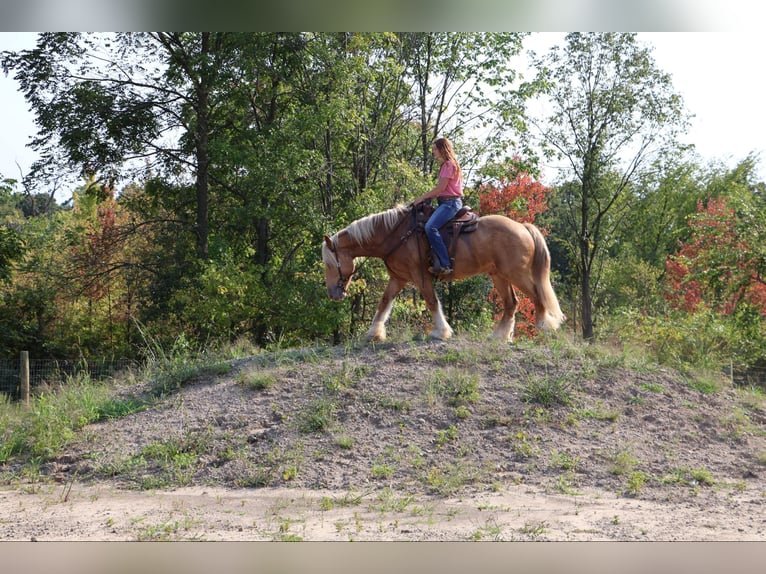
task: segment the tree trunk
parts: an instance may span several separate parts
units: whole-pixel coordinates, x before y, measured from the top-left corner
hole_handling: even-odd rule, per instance
[[[209,88],[206,70],[203,69],[196,89],[197,101],[196,154],[197,171],[196,178],[196,190],[197,208],[196,221],[197,243],[197,254],[200,259],[208,259],[208,249],[209,225],[208,219],[209,201],[209,176],[208,172],[209,166]],[[201,52],[204,56],[210,52],[210,32],[204,32],[201,38]]]

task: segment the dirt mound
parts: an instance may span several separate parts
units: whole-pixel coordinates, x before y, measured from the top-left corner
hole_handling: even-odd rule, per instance
[[[715,381],[702,381],[651,365],[631,364],[621,355],[556,343],[511,346],[465,340],[444,342],[413,342],[356,348],[309,349],[260,355],[233,362],[227,375],[194,380],[141,412],[86,427],[65,453],[40,469],[60,485],[36,493],[69,505],[95,491],[106,500],[122,499],[139,514],[137,499],[154,498],[145,516],[156,516],[157,504],[190,504],[188,494],[206,500],[207,518],[189,519],[213,527],[165,528],[143,538],[268,539],[496,539],[534,540],[626,539],[766,539],[766,416],[762,394],[737,390]],[[82,530],[78,536],[90,539],[136,539],[136,528],[115,528],[115,520],[94,532]],[[303,518],[260,520],[266,530],[258,530],[245,504],[273,510],[275,498],[287,502],[270,516],[287,517],[291,508]],[[9,538],[24,539],[31,533],[18,523]],[[369,513],[374,526],[353,527]],[[121,389],[122,396],[134,396],[146,388]],[[296,504],[323,524],[322,529],[310,527],[311,519]],[[243,520],[231,518],[240,499]],[[222,501],[213,520],[210,500]],[[0,500],[16,505],[16,492]],[[686,517],[685,526],[677,527],[681,511]]]

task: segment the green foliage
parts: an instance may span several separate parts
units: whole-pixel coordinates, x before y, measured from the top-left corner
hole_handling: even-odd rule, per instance
[[[480,399],[479,388],[479,380],[478,375],[464,372],[462,369],[450,369],[445,371],[439,370],[432,374],[426,384],[426,394],[432,400],[439,398],[444,398],[450,406],[457,407],[476,402]]]
[[[117,411],[127,414],[141,408],[138,402],[130,401],[123,402],[112,399],[108,388],[104,385],[92,382],[87,376],[79,376],[67,380],[58,391],[34,396],[28,409],[23,403],[0,402],[0,463],[19,457],[45,460],[56,455],[61,448],[74,438],[75,432],[86,425],[111,415]]]
[[[531,373],[527,375],[526,379],[523,383],[522,396],[525,401],[535,403],[547,408],[553,407],[557,405],[567,405],[571,402],[572,398],[573,389],[575,382],[571,374],[563,373],[553,373],[547,372],[543,374]]]

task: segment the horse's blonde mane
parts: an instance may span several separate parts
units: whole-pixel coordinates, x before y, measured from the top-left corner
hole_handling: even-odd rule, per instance
[[[402,215],[410,208],[406,206],[399,205],[384,212],[370,215],[353,222],[348,227],[344,229],[355,242],[362,244],[371,238],[378,229],[378,225],[383,225],[385,231],[390,231],[398,224]],[[337,266],[338,262],[336,256],[326,243],[322,243],[322,260],[327,265],[333,267]],[[332,242],[336,243],[340,231],[331,237]]]
[[[364,243],[368,240],[378,231],[381,224],[385,231],[390,231],[398,224],[402,216],[410,207],[398,205],[396,207],[380,213],[370,215],[353,222],[346,228],[346,232],[350,235],[353,240],[360,244]]]

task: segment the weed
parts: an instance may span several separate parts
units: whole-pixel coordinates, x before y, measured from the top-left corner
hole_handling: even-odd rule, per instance
[[[627,484],[627,489],[628,493],[634,495],[638,494],[645,484],[648,478],[644,472],[640,471],[632,471],[628,477]]]
[[[341,434],[334,437],[334,441],[337,446],[342,449],[347,450],[351,450],[354,446],[355,442],[355,438],[353,436],[345,434]]]
[[[541,536],[545,531],[548,526],[548,522],[542,521],[540,522],[525,522],[524,526],[521,527],[517,530],[522,534],[524,534],[528,536],[535,537]]]
[[[377,495],[377,504],[373,505],[372,509],[382,513],[391,511],[398,512],[404,512],[409,506],[415,502],[415,497],[412,495],[397,496],[391,488],[386,487]]]
[[[535,457],[539,451],[539,449],[535,443],[537,442],[537,438],[530,439],[526,433],[522,431],[518,431],[511,439],[513,443],[515,453],[520,457],[525,459]]]
[[[446,444],[454,441],[458,439],[458,430],[456,426],[450,425],[447,429],[438,431],[436,440],[437,448],[441,448]]]
[[[634,466],[638,463],[638,460],[628,451],[623,450],[616,453],[613,458],[613,465],[610,469],[610,473],[617,475],[623,475],[632,471]]]
[[[589,419],[605,421],[616,421],[619,417],[619,413],[614,411],[605,410],[600,402],[595,407],[587,408],[580,408],[574,410],[574,415],[582,419]]]
[[[335,422],[336,405],[333,401],[326,398],[320,398],[311,402],[300,414],[298,420],[298,428],[301,432],[308,433],[320,433],[327,432]]]
[[[390,478],[393,474],[395,470],[392,466],[385,464],[373,464],[371,469],[372,477],[375,479],[381,479]]]
[[[235,481],[237,486],[245,488],[260,488],[268,486],[272,483],[274,473],[274,469],[271,467],[259,465],[251,472],[244,476],[239,478]]]
[[[457,407],[471,403],[474,403],[480,400],[479,389],[479,381],[478,374],[474,373],[468,373],[454,369],[447,371],[436,370],[427,382],[427,387],[426,394],[431,404],[438,398],[444,398],[450,406]]]
[[[247,388],[255,390],[267,390],[276,384],[276,378],[273,373],[260,371],[255,368],[250,368],[240,372],[237,376],[236,381],[241,385]]]
[[[701,468],[697,469],[679,468],[674,470],[660,480],[662,484],[676,484],[685,485],[693,487],[704,486],[711,486],[715,484],[712,474],[707,469]]]
[[[639,388],[643,390],[655,393],[661,394],[665,392],[664,386],[658,383],[642,383]]]
[[[542,376],[535,374],[528,376],[522,390],[522,398],[527,402],[531,402],[539,404],[544,407],[548,408],[558,405],[567,405],[571,402],[572,396],[572,389],[574,382],[573,375],[566,373],[549,373],[546,367],[546,373]]]
[[[466,406],[460,405],[454,411],[455,415],[458,419],[463,420],[470,418],[471,413]]]
[[[436,467],[432,467],[425,478],[426,484],[439,494],[443,496],[447,496],[452,495],[465,485],[475,481],[479,478],[479,471],[460,462],[447,465],[442,468]]]
[[[351,364],[344,359],[339,369],[322,377],[323,388],[330,393],[338,393],[351,388],[355,387],[362,378],[369,374],[371,368],[367,365],[359,365]]]
[[[469,540],[474,541],[490,540],[495,541],[503,541],[502,534],[502,529],[495,519],[489,519],[485,524],[469,536]]]
[[[572,456],[565,452],[559,452],[554,449],[551,453],[551,464],[556,468],[564,470],[575,470],[577,465],[579,462],[579,457]]]

